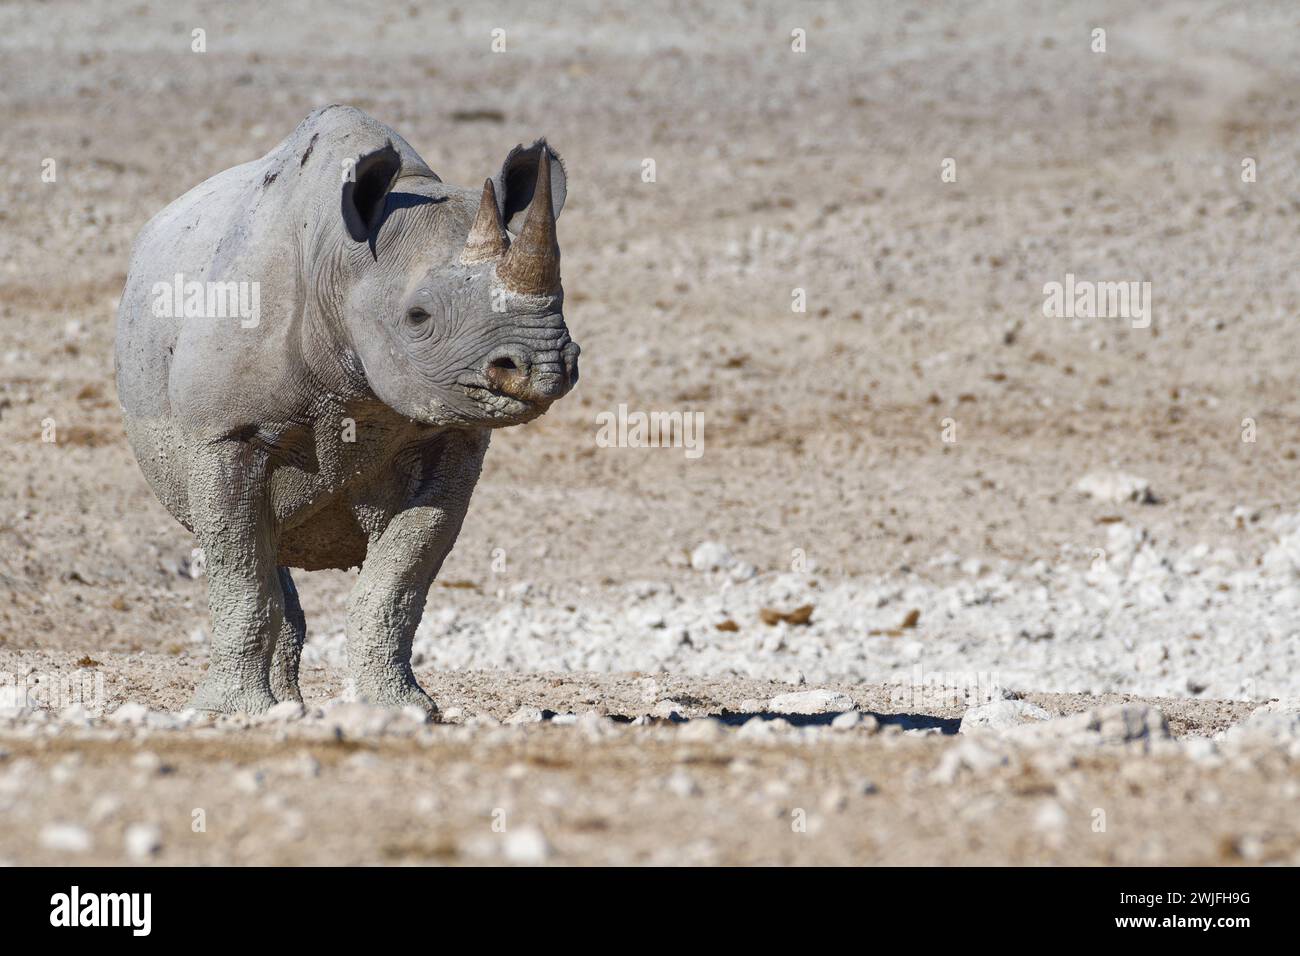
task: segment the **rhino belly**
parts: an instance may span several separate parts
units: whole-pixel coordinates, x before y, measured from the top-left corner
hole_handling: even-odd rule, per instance
[[[310,571],[329,569],[345,570],[361,566],[366,556],[369,536],[361,526],[354,508],[340,497],[311,514],[310,519],[281,530],[277,563],[282,566]]]

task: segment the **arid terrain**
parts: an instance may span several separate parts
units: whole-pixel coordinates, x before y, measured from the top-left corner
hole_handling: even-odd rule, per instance
[[[1289,3],[741,3],[695,6],[655,1],[635,4],[7,3],[0,8],[0,863],[1300,864],[1300,329],[1300,9]],[[516,144],[544,135],[566,158],[569,197],[559,224],[568,326],[583,348],[581,384],[537,423],[496,433],[464,530],[432,593],[416,643],[416,674],[444,711],[439,726],[347,702],[342,631],[354,571],[297,575],[308,623],[303,710],[214,720],[184,710],[209,654],[205,582],[188,534],[149,492],[125,439],[113,379],[113,323],[134,235],[157,210],[208,176],[266,153],[318,105],[353,104],[400,131],[446,182],[478,185]],[[620,409],[701,415],[700,447],[609,447],[598,421]],[[1045,285],[1075,281],[1150,284],[1143,316],[1047,314]]]

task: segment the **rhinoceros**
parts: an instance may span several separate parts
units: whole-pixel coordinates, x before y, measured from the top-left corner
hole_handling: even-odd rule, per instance
[[[346,614],[349,676],[356,699],[377,705],[438,710],[411,673],[411,647],[431,583],[459,533],[493,429],[534,420],[577,383],[579,349],[565,325],[556,224],[566,193],[565,166],[544,139],[515,147],[479,191],[446,185],[396,132],[357,109],[333,105],[314,112],[265,157],[227,170],[198,185],[153,217],[137,237],[118,317],[115,355],[118,392],[129,440],[147,482],[168,511],[195,535],[205,560],[212,630],[210,663],[191,704],[202,711],[259,713],[282,701],[302,701],[297,677],[306,624],[289,569],[361,568]],[[230,314],[217,291],[257,306]]]

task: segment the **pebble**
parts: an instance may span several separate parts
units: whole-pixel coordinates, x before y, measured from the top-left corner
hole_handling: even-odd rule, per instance
[[[540,723],[545,719],[542,710],[534,706],[528,706],[526,705],[521,707],[503,721],[507,725],[519,725]]]
[[[1009,757],[999,749],[989,746],[977,738],[967,738],[949,746],[940,759],[938,764],[930,776],[935,783],[954,784],[964,771],[980,775],[1009,763]]]
[[[431,714],[424,708],[413,704],[408,704],[400,709],[399,713],[403,720],[410,724],[418,726],[430,723],[432,720]]]
[[[308,752],[302,752],[287,760],[284,765],[285,770],[298,776],[308,779],[318,777],[321,770],[321,766],[318,760]]]
[[[80,728],[86,728],[92,726],[89,714],[81,704],[71,704],[59,712],[58,721],[63,724]]]
[[[122,726],[143,726],[148,719],[150,713],[148,707],[142,703],[136,702],[127,702],[120,706],[107,718],[111,724]]]
[[[849,801],[847,793],[843,789],[836,787],[832,787],[823,794],[820,804],[823,812],[830,813],[842,812],[847,806]]]
[[[43,848],[55,851],[73,853],[83,853],[89,851],[93,845],[91,834],[84,827],[74,824],[61,823],[45,825],[39,833],[39,843]]]
[[[1144,479],[1120,472],[1095,472],[1085,475],[1077,484],[1075,490],[1098,501],[1117,504],[1126,502],[1153,503],[1155,498],[1151,491],[1149,483]]]
[[[588,710],[577,718],[576,725],[579,732],[585,739],[594,741],[605,738],[617,733],[617,729],[615,723],[603,715],[593,710]]]
[[[276,704],[263,715],[263,721],[267,723],[286,723],[302,719],[305,714],[305,708],[302,702],[287,700]]]
[[[383,762],[376,754],[369,751],[358,751],[347,758],[343,763],[348,769],[364,773],[374,771],[383,766]]]
[[[810,690],[783,694],[772,698],[767,705],[768,711],[775,713],[808,715],[835,712],[852,711],[855,706],[853,699],[842,693],[830,690]]]
[[[542,831],[534,826],[526,825],[508,831],[504,837],[503,856],[509,862],[521,865],[537,865],[547,862],[554,854],[553,848]]]
[[[164,765],[162,759],[155,753],[147,750],[138,752],[131,760],[131,766],[135,769],[150,775],[158,774],[164,772]]]
[[[253,769],[242,769],[233,776],[233,782],[237,789],[245,793],[252,794],[256,793],[264,788],[266,779],[264,774],[261,770]]]
[[[1041,707],[1030,702],[1018,700],[996,700],[967,709],[960,724],[959,733],[969,733],[976,730],[1002,731],[1028,722],[1047,720],[1051,719],[1051,714]]]
[[[1045,800],[1038,806],[1033,818],[1035,829],[1050,833],[1056,833],[1064,829],[1068,823],[1068,812],[1057,800]]]
[[[83,761],[79,754],[71,754],[63,758],[50,769],[51,780],[57,784],[66,784],[77,778],[80,773]]]
[[[101,824],[109,821],[115,817],[122,807],[122,801],[113,794],[101,794],[92,802],[89,813],[89,821],[95,824]]]
[[[665,699],[656,703],[651,712],[653,716],[665,719],[683,719],[682,710],[682,705],[675,701],[670,699]]]
[[[679,769],[668,778],[666,785],[670,792],[679,797],[685,798],[700,794],[700,789],[697,783],[688,773]]]
[[[343,737],[356,739],[383,735],[406,717],[405,712],[399,712],[390,708],[378,707],[359,702],[342,702],[326,710],[325,722]]]
[[[1196,763],[1206,766],[1213,766],[1222,763],[1218,746],[1213,740],[1204,737],[1188,736],[1180,739],[1179,743],[1183,751],[1189,759]]]
[[[779,718],[768,719],[760,716],[754,716],[743,724],[738,731],[738,737],[748,740],[770,740],[787,735],[793,728],[789,722]]]
[[[161,829],[156,825],[148,823],[135,823],[127,827],[124,837],[124,843],[127,854],[130,858],[137,860],[145,860],[158,853],[162,847],[162,836]]]
[[[737,564],[737,559],[725,545],[711,541],[706,541],[696,546],[691,552],[690,563],[693,570],[707,572],[727,570]]]
[[[682,724],[678,735],[681,740],[691,742],[713,742],[725,739],[727,732],[725,726],[721,721],[710,717],[692,719]]]

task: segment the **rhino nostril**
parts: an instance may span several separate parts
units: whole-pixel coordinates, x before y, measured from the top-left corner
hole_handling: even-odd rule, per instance
[[[509,349],[498,353],[488,360],[482,372],[491,387],[508,395],[519,395],[527,390],[531,369],[531,358],[516,349]]]
[[[517,348],[508,348],[497,352],[488,359],[484,367],[484,373],[490,377],[498,379],[525,378],[530,371],[532,364],[532,356]]]

